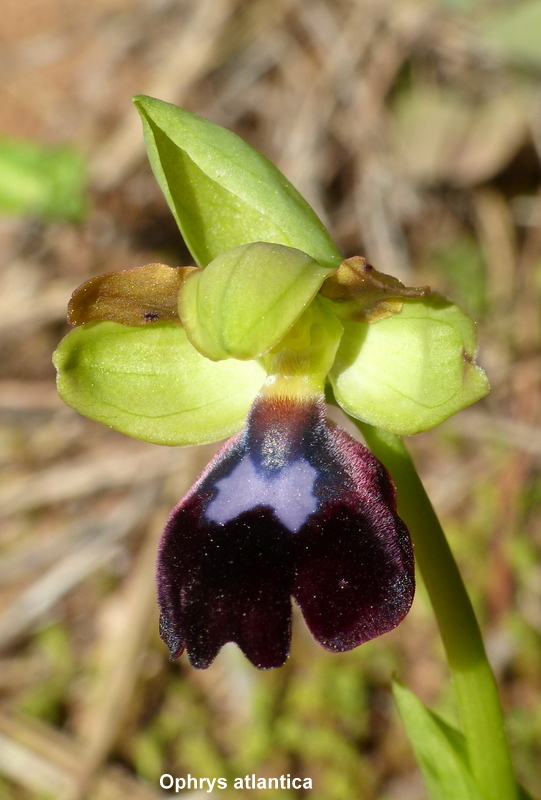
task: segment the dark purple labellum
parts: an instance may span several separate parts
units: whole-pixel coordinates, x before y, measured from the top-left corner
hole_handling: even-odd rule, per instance
[[[172,514],[163,533],[158,560],[158,591],[161,614],[161,634],[174,659],[186,649],[193,667],[208,668],[225,642],[234,640],[253,664],[261,668],[281,666],[288,657],[291,637],[291,596],[296,600],[315,639],[329,651],[346,651],[394,628],[408,612],[414,595],[413,553],[407,528],[396,513],[395,489],[387,472],[371,452],[339,427],[327,421],[323,401],[258,398],[254,404],[244,431],[227,442]]]

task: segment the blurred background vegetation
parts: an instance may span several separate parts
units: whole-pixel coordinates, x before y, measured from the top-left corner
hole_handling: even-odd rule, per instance
[[[441,647],[422,585],[410,616],[396,631],[345,655],[325,654],[296,619],[291,659],[283,669],[260,674],[229,644],[208,671],[193,671],[183,658],[171,664],[158,634],[152,571],[158,534],[168,514],[211,455],[213,448],[170,450],[128,439],[80,417],[62,404],[55,393],[50,354],[66,330],[65,308],[73,288],[92,275],[160,261],[174,265],[191,262],[149,169],[132,94],[145,93],[176,103],[234,130],[272,159],[316,208],[346,256],[362,253],[378,268],[414,285],[429,284],[460,302],[479,322],[481,358],[494,388],[488,399],[409,443],[448,534],[478,612],[501,691],[519,777],[535,796],[541,784],[541,403],[540,303],[541,268],[541,0],[100,0],[91,4],[60,0],[0,0],[0,607],[0,794],[5,800],[159,798],[159,775],[236,778],[245,775],[311,777],[313,800],[423,800],[425,792],[389,692],[393,672],[451,722],[457,718]],[[305,796],[283,790],[263,793],[269,798]],[[192,800],[208,796],[204,791],[185,793]]]

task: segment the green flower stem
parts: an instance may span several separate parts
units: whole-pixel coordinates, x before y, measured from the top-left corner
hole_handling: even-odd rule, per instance
[[[408,527],[414,544],[416,560],[429,595],[441,634],[456,691],[460,714],[472,771],[484,800],[516,800],[518,792],[505,731],[502,711],[495,679],[487,657],[480,631],[470,600],[442,528],[412,461],[402,441],[399,437],[353,419],[363,435],[369,447],[388,469],[397,487],[398,511]]]

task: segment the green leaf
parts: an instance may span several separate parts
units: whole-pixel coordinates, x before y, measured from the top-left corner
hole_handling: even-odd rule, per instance
[[[133,99],[142,119],[148,154],[154,173],[176,219],[186,243],[198,264],[206,265],[222,253],[240,245],[256,241],[266,241],[293,247],[307,253],[320,263],[330,267],[337,267],[342,259],[326,230],[314,211],[274,165],[235,134],[194,114],[154,98],[140,95]]]
[[[63,147],[53,148],[18,140],[0,139],[0,211],[12,215],[33,214],[49,218],[76,220],[83,217],[86,206],[85,198],[86,170],[82,157],[72,149]]]
[[[217,364],[206,359],[190,344],[183,329],[173,323],[165,322],[148,327],[129,327],[113,322],[96,322],[76,328],[63,339],[55,353],[53,360],[58,372],[58,391],[63,400],[82,414],[138,439],[164,445],[187,445],[215,441],[231,435],[241,428],[250,406],[265,378],[265,370],[256,362],[223,361]]]
[[[275,244],[258,242],[240,246],[218,256],[204,270],[196,270],[187,277],[179,292],[179,313],[189,339],[196,348],[209,359],[218,360],[226,358],[251,359],[266,353],[282,339],[315,295],[330,271],[299,250]]]
[[[393,681],[393,691],[405,728],[419,764],[430,800],[482,800],[482,796],[469,768],[464,738],[462,734],[424,706],[415,695],[399,682]]]
[[[397,314],[372,324],[344,322],[344,333],[330,377],[336,399],[346,412],[375,426],[399,434],[413,434],[434,427],[458,411],[483,397],[489,390],[488,380],[483,370],[475,364],[476,346],[475,322],[464,312],[445,297],[432,293],[428,298],[405,300],[402,310]]]

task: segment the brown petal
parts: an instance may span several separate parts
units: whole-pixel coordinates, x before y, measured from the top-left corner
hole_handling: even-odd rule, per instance
[[[430,287],[406,287],[396,278],[376,270],[362,257],[356,256],[343,261],[338,270],[323,283],[321,294],[336,302],[335,311],[339,316],[352,321],[375,322],[397,313],[401,310],[404,298],[424,297],[430,294]]]
[[[149,264],[138,268],[105,274],[88,280],[74,291],[68,307],[68,321],[71,325],[78,326],[88,322],[108,320],[130,326],[140,326],[166,320],[181,324],[177,309],[177,298],[180,287],[186,277],[196,267],[181,267],[175,268],[162,264]]]

